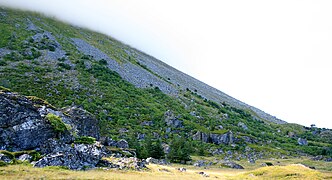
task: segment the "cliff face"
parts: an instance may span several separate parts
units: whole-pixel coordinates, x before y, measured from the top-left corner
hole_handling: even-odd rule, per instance
[[[15,151],[37,149],[49,139],[53,138],[57,138],[66,143],[73,142],[75,137],[86,136],[94,137],[94,138],[99,139],[99,125],[97,120],[89,113],[76,107],[69,108],[64,111],[61,111],[56,109],[43,100],[35,97],[27,97],[16,94],[16,93],[0,91],[0,112],[1,116],[0,121],[0,150],[10,150]],[[50,118],[50,114],[57,118],[57,122]],[[64,129],[60,129],[61,125]]]

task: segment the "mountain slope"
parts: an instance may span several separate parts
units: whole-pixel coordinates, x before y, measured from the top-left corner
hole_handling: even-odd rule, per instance
[[[227,159],[246,159],[253,160],[268,157],[274,157],[295,156],[303,154],[331,156],[332,133],[329,129],[309,128],[298,125],[288,124],[258,109],[237,100],[173,68],[158,60],[107,36],[88,30],[66,24],[36,13],[0,8],[0,85],[25,95],[43,98],[58,108],[69,106],[79,106],[95,115],[99,121],[101,138],[126,139],[130,147],[136,149],[138,156],[144,158],[152,154],[148,147],[152,144],[162,145],[166,154],[172,154],[172,147],[178,140],[178,135],[182,136],[180,141],[186,142],[186,147],[181,147],[191,154],[202,155],[215,155]]]

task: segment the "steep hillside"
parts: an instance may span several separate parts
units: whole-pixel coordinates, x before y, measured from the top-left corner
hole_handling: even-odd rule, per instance
[[[260,110],[235,99],[173,68],[162,62],[112,38],[92,31],[69,25],[36,13],[0,8],[0,86],[27,96],[35,96],[44,99],[57,108],[73,106],[81,108],[89,112],[98,119],[98,138],[105,145],[112,146],[112,141],[126,140],[139,158],[146,158],[150,156],[157,158],[166,158],[175,162],[184,162],[190,160],[190,155],[213,156],[227,160],[248,160],[253,163],[258,159],[273,157],[284,158],[288,156],[310,155],[314,156],[323,155],[321,159],[328,159],[331,155],[332,131],[327,129],[321,129],[314,127],[309,128],[294,124],[288,124]],[[6,116],[6,111],[2,111],[1,121]],[[0,148],[8,150],[8,146],[0,146]],[[9,128],[2,125],[0,128]]]

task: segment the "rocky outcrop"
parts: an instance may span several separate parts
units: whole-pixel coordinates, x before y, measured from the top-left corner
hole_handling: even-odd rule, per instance
[[[216,133],[207,134],[199,131],[191,137],[193,138],[191,139],[201,141],[207,143],[213,143],[218,145],[221,144],[232,144],[236,141],[235,140],[233,133],[230,131],[224,134],[214,134]]]
[[[14,93],[8,92],[0,92],[0,149],[5,150],[11,150],[13,151],[29,149],[33,149],[41,145],[48,139],[56,136],[57,134],[54,130],[50,123],[44,118],[43,118],[38,110],[38,106],[26,97],[20,96]]]
[[[0,91],[0,115],[1,113],[0,122],[0,149],[12,150],[13,151],[37,148],[50,138],[58,138],[67,143],[73,142],[76,136],[88,136],[96,138],[98,140],[100,136],[99,133],[99,127],[98,120],[88,112],[78,107],[73,107],[67,108],[62,111],[55,108],[43,100],[36,97],[29,97],[21,96],[15,93]],[[52,114],[59,118],[59,123],[63,124],[64,128],[60,131],[55,128],[51,121],[47,117],[48,114]]]
[[[92,168],[96,166],[101,158],[106,155],[106,150],[98,142],[94,144],[90,145],[86,144],[67,144],[51,139],[46,143],[42,147],[42,151],[47,154],[47,155],[35,163],[35,167],[58,166],[64,166],[70,169],[80,170],[83,169]]]
[[[88,112],[81,108],[75,106],[73,107],[66,108],[62,111],[70,116],[70,118],[71,122],[69,122],[70,124],[75,125],[75,127],[77,131],[77,135],[80,136],[88,136],[96,138],[98,140],[100,139],[99,122],[92,114]]]
[[[4,90],[0,90],[0,150],[7,150],[14,151],[35,149],[45,156],[34,164],[36,167],[55,166],[65,166],[71,169],[82,169],[95,167],[102,157],[110,153],[100,143],[88,144],[77,144],[73,143],[76,137],[89,137],[100,138],[98,120],[90,113],[78,107],[71,107],[63,110],[59,110],[49,104],[45,101],[36,97],[26,97]],[[121,140],[115,145],[120,148],[128,148],[128,141]],[[29,161],[33,158],[26,153],[17,158],[22,161]],[[1,159],[5,162],[9,161],[6,155],[1,154]]]
[[[193,135],[193,140],[196,140],[201,141],[207,143],[208,143],[209,137],[209,135],[205,133],[201,132],[198,131],[197,133]]]
[[[234,137],[232,132],[230,131],[224,134],[212,134],[210,135],[211,141],[212,143],[217,144],[232,144],[234,141]]]

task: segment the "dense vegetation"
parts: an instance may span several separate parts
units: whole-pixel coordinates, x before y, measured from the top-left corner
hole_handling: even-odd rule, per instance
[[[78,51],[69,38],[80,38],[100,49],[119,62],[127,61],[149,70],[136,62],[135,58],[123,50],[129,47],[109,37],[87,30],[71,26],[37,14],[6,9],[0,9],[4,14],[0,19],[0,50],[7,53],[0,57],[0,85],[29,96],[36,96],[46,100],[53,105],[59,108],[74,105],[80,106],[92,113],[99,119],[102,136],[108,136],[115,140],[125,139],[129,142],[129,146],[137,151],[137,156],[141,158],[151,157],[162,158],[166,157],[174,162],[184,162],[190,160],[190,155],[210,156],[213,149],[221,148],[225,151],[244,153],[247,146],[257,152],[262,152],[267,156],[294,156],[302,154],[332,156],[331,144],[332,140],[332,134],[330,130],[313,127],[309,128],[294,124],[287,124],[279,125],[257,118],[252,111],[235,108],[225,103],[214,102],[203,97],[196,92],[189,90],[179,90],[178,96],[170,96],[161,92],[158,87],[153,85],[145,89],[140,89],[124,80],[119,74],[109,69],[106,60],[97,60]],[[194,141],[192,137],[196,132],[223,134],[232,131],[237,141],[234,145],[226,144],[215,144],[208,142]],[[173,127],[165,124],[166,111],[172,112],[177,119],[182,122],[183,126]],[[55,115],[50,114],[48,118],[50,122],[58,132],[64,131],[66,127],[62,123]],[[57,59],[45,58],[47,53],[56,51],[61,48],[65,51],[65,55]],[[42,36],[40,40],[33,38],[37,33],[49,32],[55,37],[55,41],[47,36]],[[171,152],[166,156],[163,152],[163,144],[171,145]],[[302,146],[298,145],[298,138],[308,139],[308,145]],[[30,23],[40,28],[36,30],[27,30]],[[81,138],[80,142],[93,143],[93,139]],[[102,39],[106,39],[110,42],[107,43]],[[249,138],[253,141],[248,141],[244,139]]]

